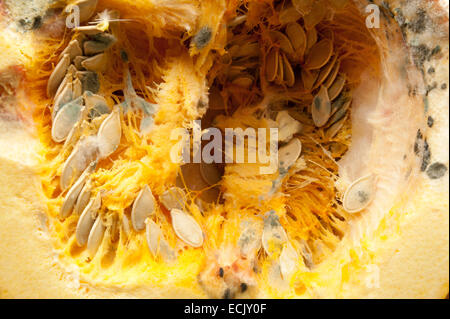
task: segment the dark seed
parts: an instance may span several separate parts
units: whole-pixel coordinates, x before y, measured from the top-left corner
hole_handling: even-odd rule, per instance
[[[427,120],[427,125],[431,128],[434,124],[434,120],[430,115]]]
[[[429,145],[425,139],[424,144],[423,156],[422,160],[421,171],[424,172],[427,168],[429,164],[431,157],[431,152],[429,148]]]
[[[223,268],[220,268],[219,271],[219,275],[222,279],[224,275],[224,272]]]
[[[206,26],[205,26],[201,28],[194,37],[193,40],[194,43],[198,49],[202,49],[203,48],[208,44],[211,39],[212,35],[212,31],[210,27]]]
[[[437,163],[433,163],[431,166],[430,165],[426,173],[430,179],[438,179],[444,176],[446,173],[448,169],[444,164],[436,162]]]
[[[82,83],[83,92],[85,91],[89,91],[95,94],[98,93],[99,89],[100,89],[100,85],[97,73],[90,71],[83,71],[78,73],[80,76],[80,80]]]
[[[242,293],[246,291],[248,287],[246,283],[241,283],[240,288]]]

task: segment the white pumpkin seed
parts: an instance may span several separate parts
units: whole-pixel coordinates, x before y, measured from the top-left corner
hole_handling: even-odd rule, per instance
[[[179,209],[172,209],[170,213],[172,220],[172,225],[176,235],[183,241],[187,244],[193,247],[201,247],[203,243],[203,234],[201,228],[192,216]]]
[[[312,104],[311,108],[312,116],[314,123],[317,127],[321,127],[325,125],[329,119],[331,114],[331,104],[328,95],[328,91],[325,86],[321,86],[320,90],[314,98]]]
[[[72,81],[65,83],[65,87],[56,95],[55,96],[52,112],[52,120],[53,122],[57,114],[63,106],[70,102],[74,99],[73,85],[73,81]],[[81,104],[83,100],[79,100],[78,103]]]
[[[84,50],[84,54],[89,56],[104,52],[105,51],[111,47],[117,40],[113,35],[106,33],[99,33],[99,34],[95,36],[95,40],[91,40],[84,42],[83,46]]]
[[[129,236],[131,232],[130,222],[129,221],[128,217],[124,214],[123,213],[122,222],[123,230],[126,236]]]
[[[288,111],[285,110],[283,111],[278,112],[276,119],[277,124],[278,124],[279,133],[278,139],[282,142],[286,142],[292,139],[293,135],[298,133],[301,131],[302,127],[301,123],[296,120],[290,116]]]
[[[339,73],[341,61],[338,59],[330,73],[327,78],[324,82],[323,85],[328,88],[333,84],[336,78]]]
[[[309,30],[306,30],[307,45],[306,46],[306,53],[309,52],[312,47],[317,43],[318,37],[317,30],[314,28],[313,28]]]
[[[346,95],[347,94],[341,94],[341,96],[336,100],[332,103],[332,114],[333,114],[328,121],[328,125],[331,125],[342,119],[346,114],[350,106],[352,101],[351,97]]]
[[[283,54],[278,54],[278,66],[277,75],[275,81],[275,83],[280,85],[283,84],[284,78],[284,61],[282,55]]]
[[[112,154],[117,148],[120,143],[121,135],[121,128],[120,115],[117,107],[103,122],[100,127],[97,136],[98,138],[100,157],[105,158]]]
[[[313,28],[318,24],[325,18],[327,11],[328,8],[320,1],[315,1],[310,12],[303,17],[304,24],[306,30],[309,30]]]
[[[65,54],[68,54],[70,58],[70,61],[73,61],[77,56],[81,56],[83,53],[83,52],[78,41],[79,40],[73,39],[75,40],[70,41],[68,45],[62,52],[60,56],[61,59]]]
[[[316,81],[319,74],[319,71],[317,70],[309,70],[303,69],[301,70],[301,74],[302,82],[304,87],[307,91],[311,91],[313,88],[314,84]]]
[[[97,143],[95,137],[91,136],[79,141],[75,147],[71,154],[66,161],[63,166],[60,181],[60,186],[63,191],[67,189],[71,184],[75,180],[79,177],[89,164],[97,159],[98,152],[98,148]]]
[[[298,267],[299,256],[293,246],[289,243],[287,243],[283,248],[280,255],[279,260],[280,269],[281,273],[282,276],[285,281],[289,281],[291,277],[295,272]]]
[[[264,226],[262,236],[262,245],[267,254],[271,256],[275,253],[281,251],[283,245],[288,239],[286,233],[284,229],[279,222],[279,218],[276,212],[272,210],[266,213],[264,217]]]
[[[89,181],[87,181],[79,194],[75,205],[74,212],[75,214],[80,215],[88,204],[91,197],[91,186]]]
[[[322,67],[320,71],[316,81],[314,85],[314,88],[319,87],[325,81],[332,71],[338,58],[338,55],[334,55],[324,67]]]
[[[92,163],[83,173],[74,184],[70,189],[65,197],[62,205],[60,211],[60,217],[64,219],[68,217],[72,211],[73,208],[88,177],[93,171],[95,168],[96,164]]]
[[[107,114],[111,112],[111,110],[108,105],[106,99],[102,96],[93,93],[89,91],[85,91],[83,95],[85,103],[89,116],[90,119],[100,116],[104,114]]]
[[[369,174],[358,179],[351,184],[347,189],[344,195],[343,200],[343,206],[345,210],[349,213],[356,213],[361,211],[365,209],[371,203],[374,198],[375,193],[376,183],[375,175]]]
[[[240,249],[241,254],[245,257],[250,257],[256,255],[257,251],[261,248],[261,242],[263,226],[262,223],[254,220],[245,220],[240,224],[241,234],[238,241],[238,245]]]
[[[159,254],[165,261],[170,261],[175,259],[175,253],[166,240],[160,227],[153,221],[147,218],[146,222],[146,238],[148,247],[152,255],[156,258]]]
[[[254,79],[251,75],[247,74],[248,75],[241,76],[237,78],[232,81],[233,84],[244,88],[250,88],[252,85],[254,81]]]
[[[137,231],[142,231],[145,227],[145,220],[154,212],[155,206],[155,200],[153,195],[148,185],[145,185],[143,189],[140,191],[133,204],[131,214],[131,219],[133,228]]]
[[[164,192],[160,197],[160,200],[164,207],[169,210],[176,209],[180,209],[180,210],[184,208],[184,204],[186,201],[186,195],[183,189],[182,189],[178,187],[172,187]]]
[[[280,148],[278,154],[280,167],[284,169],[284,170],[288,170],[297,160],[300,156],[302,149],[302,145],[299,139],[295,138],[294,137],[289,143],[284,146]]]
[[[75,100],[64,105],[58,113],[57,113],[53,122],[52,131],[51,130],[53,140],[58,143],[64,141],[67,137],[74,126],[81,118],[84,107],[81,105],[79,100]]]
[[[102,242],[105,230],[105,227],[100,216],[97,216],[97,217],[94,224],[93,225],[88,237],[87,244],[87,248],[90,258],[93,258],[95,255]]]
[[[82,84],[80,80],[81,79],[76,78],[73,82],[73,87],[72,85],[73,93],[73,99],[77,99],[78,98],[82,95],[83,91]]]
[[[50,76],[47,85],[47,95],[48,97],[52,97],[54,96],[66,73],[69,67],[70,63],[70,58],[69,54],[65,54],[58,63],[53,71]]]
[[[81,62],[81,65],[86,69],[90,71],[96,71],[101,72],[106,70],[107,64],[107,57],[105,53],[102,53],[88,58]]]
[[[101,194],[97,193],[96,197],[91,199],[81,215],[78,221],[75,234],[77,243],[79,246],[83,246],[87,243],[91,229],[96,219],[98,211],[101,206]]]

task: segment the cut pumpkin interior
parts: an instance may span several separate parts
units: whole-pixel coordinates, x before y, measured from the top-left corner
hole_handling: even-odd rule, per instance
[[[448,290],[448,200],[447,162],[430,163],[424,97],[419,93],[424,86],[418,63],[409,57],[401,27],[382,9],[381,28],[368,28],[363,3],[329,0],[305,1],[132,1],[79,0],[49,4],[46,23],[33,33],[34,50],[25,60],[25,86],[16,101],[20,115],[33,125],[33,171],[39,182],[34,191],[42,195],[40,212],[51,247],[47,253],[60,267],[62,281],[70,282],[74,295],[114,297],[122,293],[139,296],[232,298],[355,297],[403,297],[396,287],[409,286],[409,281],[389,287],[390,278],[404,278],[398,265],[389,263],[394,250],[403,251],[401,240],[409,240],[409,228],[421,224],[424,203],[419,196],[428,183],[438,181],[445,187],[435,194],[434,209],[442,225],[422,251],[431,246],[439,258],[436,280],[421,285],[429,290],[413,289],[414,297],[444,297]],[[231,145],[231,157],[222,139],[217,150],[206,147],[216,136],[225,137],[229,129],[244,132],[245,137]],[[189,134],[187,145],[173,136],[180,128]],[[419,216],[412,226],[403,226],[409,213]],[[250,160],[265,157],[275,152],[275,163]],[[186,164],[172,159],[188,152]],[[80,25],[71,26],[72,21],[78,9]],[[444,49],[448,67],[448,42]],[[440,164],[440,171],[429,167]]]

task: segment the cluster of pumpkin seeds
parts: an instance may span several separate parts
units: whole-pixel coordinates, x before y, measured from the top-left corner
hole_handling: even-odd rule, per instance
[[[60,187],[65,195],[60,211],[60,216],[63,220],[73,214],[79,216],[75,233],[76,242],[81,247],[86,247],[91,258],[94,257],[103,239],[107,224],[100,213],[102,205],[103,192],[95,192],[92,186],[91,174],[95,171],[97,162],[108,157],[114,153],[120,144],[122,134],[121,121],[121,114],[131,110],[143,110],[144,116],[141,125],[141,133],[146,135],[152,126],[152,116],[158,108],[137,95],[132,85],[130,72],[126,67],[124,77],[124,101],[111,109],[105,97],[97,94],[100,88],[98,72],[104,72],[108,61],[108,51],[116,42],[115,36],[109,32],[120,18],[117,11],[105,11],[98,14],[98,18],[86,25],[74,28],[74,38],[62,52],[48,80],[47,91],[48,96],[53,98],[52,115],[52,139],[57,143],[64,143],[64,150],[72,149],[63,166],[60,179]],[[149,249],[155,256],[160,255],[166,260],[173,260],[175,253],[166,240],[161,229],[151,218],[156,208],[156,200],[147,184],[138,194],[132,205],[131,216],[131,225],[134,231],[139,232],[145,230]],[[174,187],[169,189],[160,196],[160,204],[170,211],[172,224],[175,234],[188,245],[199,248],[203,242],[203,233],[195,219],[185,211],[186,193],[182,188]],[[85,23],[95,12],[97,0],[82,0],[75,3],[80,8],[80,20]],[[215,183],[214,167],[202,165],[201,174],[208,183]],[[125,233],[131,232],[129,219],[124,213],[122,223]],[[188,176],[187,180],[197,180],[192,176]],[[210,193],[206,200],[212,198]]]

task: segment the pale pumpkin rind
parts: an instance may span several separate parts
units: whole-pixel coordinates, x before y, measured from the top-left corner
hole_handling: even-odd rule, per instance
[[[411,82],[416,84],[409,87],[413,102],[395,114],[403,119],[387,118],[392,124],[380,120],[377,125],[386,125],[386,135],[392,130],[404,128],[415,140],[406,139],[410,151],[406,156],[411,164],[412,176],[406,184],[398,182],[399,192],[392,201],[381,202],[369,214],[355,218],[351,226],[352,231],[346,234],[335,251],[317,267],[296,295],[281,296],[269,289],[262,289],[256,297],[365,298],[444,298],[449,292],[449,253],[448,110],[448,15],[436,1],[403,4],[399,1],[386,1],[381,4],[382,24],[396,24],[400,33],[395,33],[396,26],[390,29],[392,38],[396,41],[403,38],[405,43],[392,43],[392,47],[406,46],[414,61],[416,78],[405,81],[403,89]],[[19,78],[27,69],[27,55],[33,55],[33,41],[29,34],[19,36],[15,31],[1,32],[0,42],[0,86],[0,220],[0,298],[203,298],[208,297],[194,276],[156,284],[104,285],[101,280],[88,282],[74,267],[60,263],[48,234],[45,201],[36,171],[39,143],[31,119],[14,109],[17,105],[26,106],[27,100],[20,80],[10,81]],[[161,11],[167,13],[168,27],[160,27],[162,21],[149,19],[155,26],[155,35],[163,36],[182,29],[194,33],[197,27],[192,21],[198,20],[199,25],[207,24],[218,26],[226,5],[220,1],[211,1],[210,6],[222,14],[204,15],[197,1],[168,1],[166,7],[159,7],[148,1],[135,1],[122,7],[129,14],[151,15]],[[222,39],[216,37],[205,50],[200,50],[195,66],[187,55],[172,64],[166,74],[178,74],[177,82],[169,83],[167,90],[189,80],[196,67],[204,73],[210,66],[209,53],[213,46],[220,48]],[[385,154],[379,154],[383,149],[374,137],[371,161],[387,162],[370,164],[379,169],[387,169],[386,175],[404,174],[404,168],[394,171],[398,166],[390,166],[389,145],[384,148]],[[204,85],[201,77],[194,77],[196,86],[186,99],[188,104],[201,99]],[[341,163],[343,182],[353,174],[348,164],[353,154]],[[387,92],[386,97],[394,98],[385,102],[400,108],[392,93]],[[125,0],[108,1],[112,7],[121,8]],[[387,66],[394,66],[400,62],[387,55]],[[429,145],[414,152],[414,142],[424,144]],[[367,2],[361,0],[358,4],[362,13]],[[402,120],[411,121],[411,125],[400,126]],[[399,73],[392,71],[394,81],[398,81]],[[194,118],[199,114],[194,111],[186,116]],[[191,48],[191,55],[197,54],[196,48]],[[362,132],[355,126],[353,133]],[[379,137],[380,144],[387,142]]]

